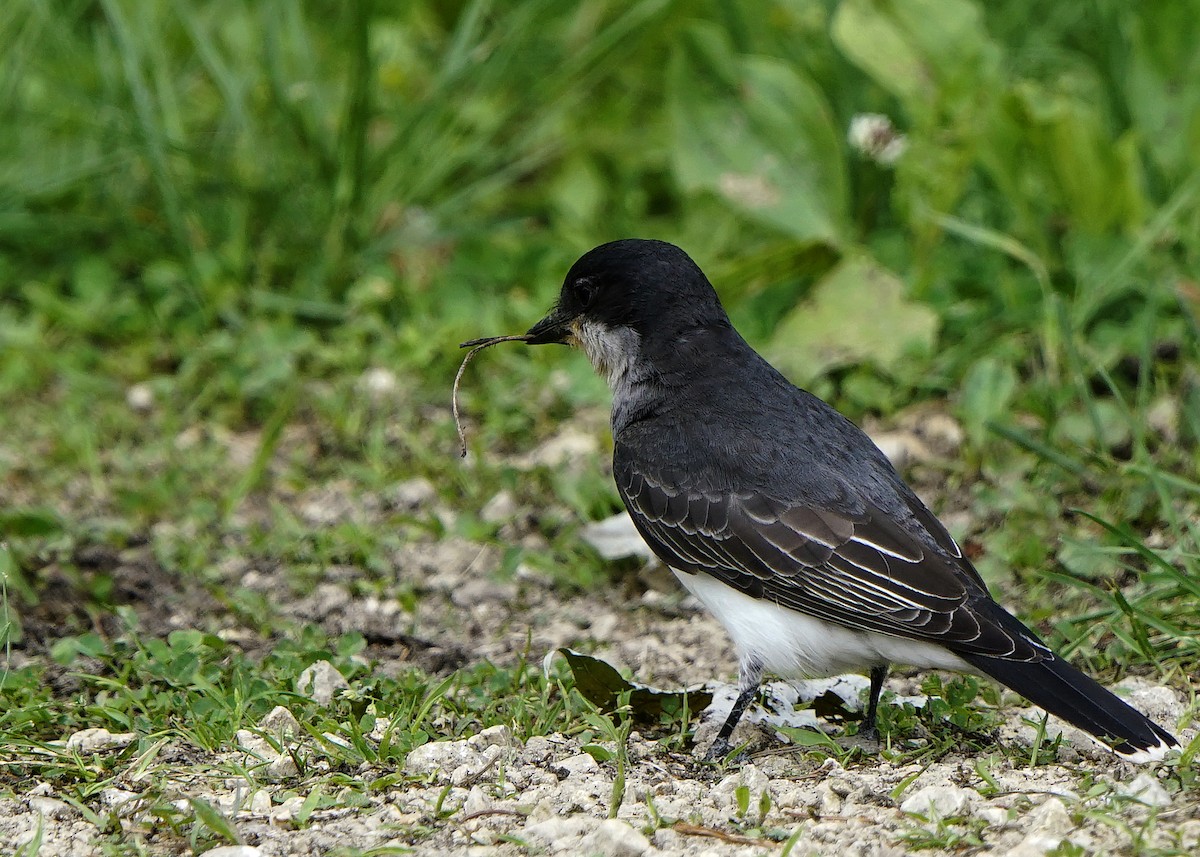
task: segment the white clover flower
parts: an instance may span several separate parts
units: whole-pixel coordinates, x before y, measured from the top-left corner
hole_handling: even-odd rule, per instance
[[[907,139],[905,135],[897,131],[890,118],[883,114],[856,114],[851,121],[848,133],[848,142],[852,148],[883,166],[893,166],[907,148]]]

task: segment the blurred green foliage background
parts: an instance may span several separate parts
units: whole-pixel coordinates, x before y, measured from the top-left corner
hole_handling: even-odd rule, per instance
[[[1110,543],[1105,555],[1060,552],[1044,521],[1070,496],[1089,496],[1093,513],[1139,532],[1168,527],[1173,563],[1193,563],[1200,397],[1196,376],[1200,205],[1200,19],[1191,0],[987,3],[968,0],[605,1],[287,0],[8,0],[0,9],[0,466],[10,536],[128,539],[151,528],[166,568],[208,568],[241,500],[274,479],[267,465],[290,424],[316,425],[320,443],[283,481],[296,485],[347,474],[366,490],[415,474],[433,477],[446,500],[469,510],[518,478],[502,468],[465,477],[457,462],[447,399],[461,339],[524,331],[551,304],[568,264],[598,242],[632,235],[676,241],[709,273],[742,331],[788,372],[854,416],[889,415],[920,399],[946,400],[968,433],[962,461],[947,465],[988,514],[1043,523],[999,538],[1003,567],[1036,568],[1052,556],[1077,573],[1138,553]],[[516,348],[496,350],[467,396],[477,450],[526,448],[579,406],[603,405],[607,394],[579,359]],[[340,533],[288,555],[317,569],[331,558],[376,565],[380,533]],[[617,506],[600,474],[588,484],[539,477],[582,517],[598,517]],[[850,146],[849,129],[865,113],[891,118],[892,159]],[[399,406],[380,416],[359,380],[381,367],[399,378]],[[203,441],[219,431],[254,433],[248,464],[231,474],[225,451]],[[303,525],[274,520],[275,539],[301,538]]]
[[[9,397],[36,394],[68,370],[126,382],[151,380],[183,409],[235,423],[263,421],[292,381],[386,365],[414,371],[413,383],[443,389],[460,337],[523,330],[552,298],[566,266],[585,249],[616,236],[655,236],[682,244],[712,276],[741,326],[790,371],[853,410],[892,409],[913,397],[956,390],[965,376],[1001,392],[1024,374],[1062,371],[1074,339],[1087,343],[1085,359],[1109,367],[1141,347],[1141,325],[1154,324],[1154,340],[1180,342],[1194,321],[1200,117],[1200,25],[1191,2],[980,3],[969,0],[712,2],[375,2],[12,0],[0,13],[0,309],[0,392]],[[908,144],[893,168],[853,151],[845,140],[854,115],[889,115]]]

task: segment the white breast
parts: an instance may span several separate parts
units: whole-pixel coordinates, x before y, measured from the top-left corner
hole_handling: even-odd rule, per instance
[[[940,645],[870,632],[854,630],[746,595],[708,575],[674,571],[677,578],[724,626],[741,658],[754,658],[761,662],[767,671],[784,678],[814,678],[864,670],[874,666],[895,663],[930,669],[941,669],[978,674],[967,662]]]

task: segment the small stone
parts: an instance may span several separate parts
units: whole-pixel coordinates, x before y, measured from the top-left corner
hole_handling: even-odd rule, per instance
[[[602,612],[592,618],[588,626],[588,633],[594,639],[601,641],[609,640],[615,637],[618,627],[622,624],[622,620],[613,612]]]
[[[110,787],[101,791],[99,796],[101,803],[111,808],[120,809],[128,809],[140,796],[136,793],[114,787]]]
[[[462,787],[472,784],[489,771],[498,759],[504,754],[501,748],[492,746],[487,748],[482,753],[477,753],[475,758],[455,768],[449,777],[452,785]]]
[[[278,756],[267,765],[265,773],[268,778],[278,780],[285,779],[296,776],[299,772],[298,766],[296,761],[290,753],[286,753]]]
[[[986,822],[989,827],[1001,827],[1007,824],[1009,820],[1009,814],[1007,810],[1002,807],[989,805],[980,808],[974,812],[974,816]]]
[[[1058,835],[1062,837],[1076,827],[1066,806],[1061,799],[1051,797],[1030,813],[1029,820],[1035,832]]]
[[[554,817],[543,820],[527,822],[523,831],[524,837],[551,847],[560,852],[568,850],[572,853],[586,853],[575,847],[580,837],[584,836],[597,826],[597,822],[591,818],[579,815],[562,817]]]
[[[828,782],[822,782],[818,788],[818,804],[821,815],[832,816],[840,814],[842,809],[843,803],[842,797],[837,794]]]
[[[387,368],[379,367],[372,367],[364,372],[359,379],[358,385],[372,400],[379,401],[386,398],[395,392],[398,386],[398,380],[396,374]]]
[[[593,757],[585,752],[558,761],[554,766],[554,770],[562,777],[578,777],[585,776],[599,772],[599,765]]]
[[[919,438],[911,432],[905,431],[894,431],[874,434],[870,438],[895,468],[902,470],[913,462],[921,462],[930,460],[932,456]]]
[[[971,805],[981,797],[972,789],[946,785],[931,785],[920,789],[906,797],[900,806],[902,812],[924,816],[931,819],[935,817],[941,819],[964,816],[969,813]]]
[[[638,532],[627,512],[622,512],[603,520],[586,525],[581,532],[582,539],[598,552],[603,559],[610,561],[632,557],[652,560],[655,556],[645,541]]]
[[[537,467],[555,468],[585,459],[599,451],[599,443],[596,433],[568,426],[529,453],[515,458],[512,463],[519,469],[528,470]]]
[[[464,816],[468,816],[483,812],[487,810],[491,807],[491,803],[487,798],[482,789],[478,785],[472,786],[468,794],[461,807],[461,811]]]
[[[480,510],[480,519],[485,523],[496,525],[509,522],[517,516],[519,507],[513,494],[505,488],[489,499]]]
[[[492,746],[506,749],[514,746],[514,740],[510,728],[506,725],[500,724],[486,728],[477,734],[467,739],[468,745],[477,749],[482,750]]]
[[[302,808],[304,803],[304,798],[300,796],[293,796],[272,809],[269,814],[269,819],[272,823],[276,824],[289,822],[296,817]]]
[[[204,852],[207,857],[264,857],[265,852],[260,848],[255,846],[241,845],[217,846]]]
[[[494,609],[491,605],[501,605],[511,602],[516,596],[516,586],[510,583],[492,580],[486,577],[477,577],[468,579],[452,589],[450,596],[451,600],[456,606],[469,608],[481,605],[489,605],[488,610]]]
[[[423,477],[418,477],[395,485],[389,493],[389,499],[395,507],[405,510],[412,510],[431,505],[437,498],[436,488],[429,480]]]
[[[1200,852],[1200,819],[1194,819],[1178,823],[1175,829],[1181,849],[1183,853],[1195,853]]]
[[[239,747],[260,763],[265,763],[261,768],[255,767],[257,771],[272,779],[284,779],[298,774],[298,765],[290,752],[277,750],[267,739],[243,728],[236,733],[235,739]]]
[[[279,738],[293,737],[301,733],[300,725],[294,715],[285,707],[280,705],[275,707],[260,719],[258,726],[261,730]]]
[[[770,781],[766,774],[753,764],[744,764],[737,773],[725,776],[712,790],[711,796],[714,803],[723,813],[733,815],[737,809],[737,790],[743,786],[749,790],[750,810],[755,810],[763,793],[769,791]]]
[[[662,851],[683,853],[683,837],[676,831],[672,828],[667,827],[657,829],[653,835],[653,845]]]
[[[413,749],[405,760],[404,769],[407,773],[417,776],[433,775],[436,781],[444,783],[449,781],[452,773],[465,766],[478,765],[483,756],[481,752],[464,741],[432,742]]]
[[[1023,840],[1015,847],[1006,852],[1005,857],[1041,857],[1059,848],[1074,825],[1065,804],[1057,798],[1050,798],[1034,809],[1024,821],[1024,825],[1029,831]]]
[[[89,753],[125,747],[134,741],[136,736],[132,733],[112,733],[101,727],[84,729],[74,733],[67,739],[66,746],[81,753]]]
[[[1061,845],[1065,837],[1043,834],[1031,833],[1018,845],[1004,853],[1004,857],[1042,857],[1057,850]]]
[[[138,383],[126,388],[126,402],[130,409],[140,413],[146,413],[153,409],[155,398],[152,388],[144,383]]]
[[[1130,677],[1113,690],[1128,703],[1151,718],[1169,727],[1184,714],[1186,706],[1171,688],[1154,684],[1145,679]]]
[[[492,857],[496,854],[495,844],[498,838],[496,831],[473,822],[468,822],[468,835],[475,848],[486,849],[490,847],[491,851],[477,851],[476,854]],[[468,849],[468,854],[472,853]]]
[[[272,801],[270,795],[266,790],[261,789],[254,792],[246,806],[244,807],[244,811],[254,815],[265,816],[269,814],[272,806]]]
[[[264,738],[247,729],[239,729],[235,735],[235,741],[240,748],[246,751],[254,753],[260,753],[265,750],[270,752],[270,747]]]
[[[550,758],[555,748],[554,742],[546,736],[538,735],[534,735],[529,737],[525,744],[523,756],[529,761],[536,763],[544,762]]]
[[[296,691],[309,697],[322,706],[327,706],[332,700],[336,693],[349,688],[349,684],[330,662],[323,660],[315,663],[303,670],[296,680]]]
[[[1180,411],[1178,401],[1172,397],[1163,397],[1152,403],[1146,412],[1146,421],[1148,425],[1170,443],[1177,442],[1179,433]]]
[[[610,818],[601,822],[597,828],[583,837],[579,845],[579,853],[604,857],[641,857],[650,851],[652,847],[650,841],[641,833],[633,828],[626,822],[620,819]]]
[[[965,432],[957,421],[950,415],[939,411],[933,411],[922,415],[915,428],[916,433],[924,442],[930,452],[942,459],[948,459],[957,454],[965,439]]]
[[[42,796],[35,796],[28,799],[28,806],[32,811],[50,819],[61,819],[76,814],[77,810],[68,803],[54,798]]]
[[[1122,796],[1134,799],[1145,805],[1153,807],[1164,807],[1170,805],[1172,800],[1170,795],[1159,781],[1148,773],[1143,772],[1137,775],[1133,780],[1128,783],[1119,785],[1116,792]]]

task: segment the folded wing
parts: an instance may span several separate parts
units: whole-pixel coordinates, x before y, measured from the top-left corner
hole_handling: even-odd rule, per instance
[[[618,456],[616,467],[617,486],[639,531],[661,560],[680,571],[710,575],[742,592],[852,628],[939,643],[957,652],[1020,661],[1038,661],[1051,654],[1043,644],[996,608],[981,580],[933,515],[913,499],[911,525],[930,529],[928,540],[918,539],[886,513],[865,503],[846,502],[838,505],[862,510],[852,513],[751,493],[679,489],[665,484]]]

